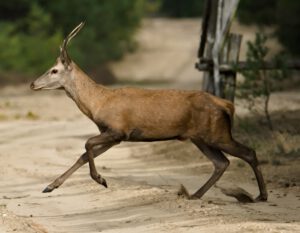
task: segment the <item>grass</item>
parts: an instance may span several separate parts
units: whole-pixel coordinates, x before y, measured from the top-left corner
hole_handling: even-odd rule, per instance
[[[7,101],[4,103],[4,105],[7,109],[8,108],[12,106],[11,102]]]
[[[8,119],[8,116],[4,114],[0,114],[0,121],[4,121]]]
[[[274,131],[269,130],[268,126],[259,116],[255,116],[243,118],[236,118],[234,128],[234,137],[241,142],[246,145],[256,150],[259,158],[264,161],[268,161],[270,164],[278,166],[284,164],[283,160],[298,157],[300,157],[300,126],[296,122],[300,115],[300,111],[292,111],[288,112],[279,112],[272,114],[272,118],[274,123]]]
[[[35,120],[39,119],[39,116],[31,111],[28,111],[25,117],[26,119],[31,120]]]
[[[4,114],[0,114],[0,121],[6,121],[14,119],[14,120],[18,120],[25,119],[35,121],[33,120],[38,120],[40,117],[38,115],[31,111],[29,111],[24,115],[18,113],[12,116],[11,116]]]

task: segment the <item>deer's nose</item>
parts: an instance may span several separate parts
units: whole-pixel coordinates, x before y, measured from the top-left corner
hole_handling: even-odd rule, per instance
[[[30,84],[30,88],[33,89],[34,89],[34,85],[35,87],[34,82],[33,82]]]

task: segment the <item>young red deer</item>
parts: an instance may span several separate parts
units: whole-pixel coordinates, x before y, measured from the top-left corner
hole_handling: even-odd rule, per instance
[[[60,49],[60,55],[53,67],[31,84],[32,90],[49,89],[64,89],[67,95],[73,99],[81,111],[91,119],[98,127],[101,134],[88,139],[85,145],[86,151],[72,167],[45,188],[44,192],[50,192],[57,188],[73,173],[84,164],[88,162],[92,179],[107,188],[107,183],[96,170],[94,158],[122,141],[155,141],[176,139],[181,140],[191,140],[214,165],[215,169],[209,180],[197,191],[192,195],[187,196],[192,199],[200,198],[207,192],[210,187],[216,183],[229,165],[229,160],[223,155],[222,151],[244,160],[252,167],[257,180],[260,192],[257,201],[267,201],[267,193],[262,174],[258,166],[258,162],[255,151],[241,144],[234,140],[231,133],[232,121],[234,110],[232,103],[201,91],[161,90],[149,90],[138,88],[122,88],[110,89],[96,83],[85,74],[70,58],[67,52],[67,45],[83,26],[82,22],[66,37]]]

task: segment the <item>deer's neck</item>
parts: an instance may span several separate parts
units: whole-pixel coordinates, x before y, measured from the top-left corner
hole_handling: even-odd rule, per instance
[[[71,82],[66,85],[65,88],[67,95],[73,99],[81,111],[91,119],[93,119],[93,110],[97,110],[97,104],[101,99],[101,92],[104,92],[106,88],[102,86],[97,84],[82,71],[77,67],[76,68],[73,72]]]

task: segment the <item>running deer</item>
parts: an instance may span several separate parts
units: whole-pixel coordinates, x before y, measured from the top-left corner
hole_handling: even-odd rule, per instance
[[[100,135],[89,138],[85,145],[86,152],[80,156],[76,163],[44,189],[43,192],[50,192],[57,188],[81,166],[88,162],[91,178],[103,186],[107,187],[106,181],[97,171],[94,160],[98,156],[107,150],[123,141],[138,142],[143,142],[169,140],[190,140],[213,164],[215,169],[208,181],[197,191],[193,195],[187,194],[189,199],[199,199],[218,181],[230,163],[223,152],[239,158],[247,162],[252,168],[255,174],[260,193],[256,201],[267,201],[267,193],[264,181],[259,166],[255,151],[245,146],[233,139],[231,132],[234,108],[232,103],[201,91],[165,90],[151,90],[130,87],[118,88],[108,88],[97,84],[72,61],[67,52],[67,46],[70,41],[80,30],[84,24],[80,23],[64,40],[60,48],[60,55],[57,59],[55,65],[30,85],[32,90],[50,89],[63,89],[69,97],[73,99],[81,111],[96,124],[100,131]]]

